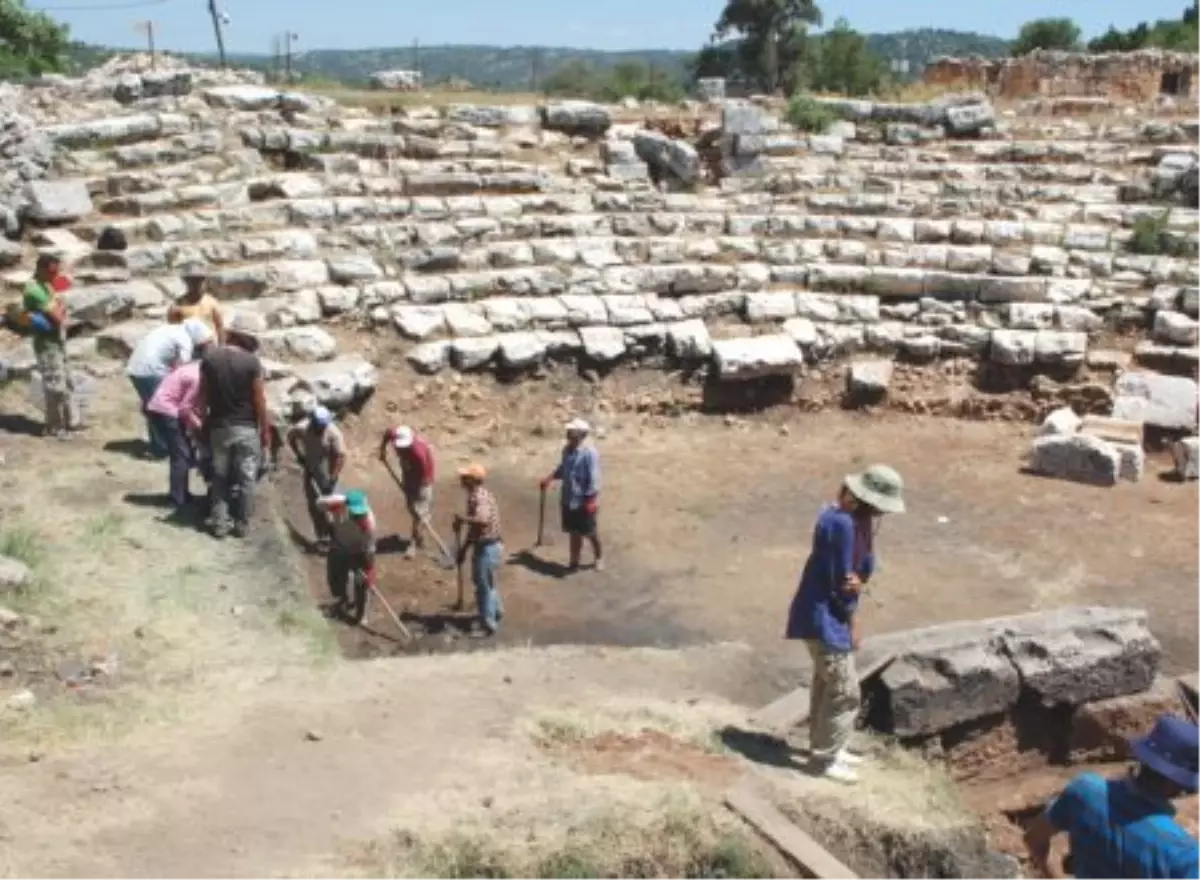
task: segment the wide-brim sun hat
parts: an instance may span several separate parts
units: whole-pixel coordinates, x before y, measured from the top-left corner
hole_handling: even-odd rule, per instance
[[[860,501],[884,513],[895,514],[904,513],[907,508],[903,499],[903,480],[897,471],[887,465],[874,465],[861,472],[845,476],[844,486]]]
[[[346,507],[350,515],[355,516],[363,516],[369,513],[369,506],[366,493],[359,490],[354,490],[346,494]]]
[[[482,482],[486,478],[487,472],[485,467],[481,464],[473,463],[457,470],[460,478],[470,479]]]
[[[198,346],[206,344],[212,341],[213,337],[213,333],[205,322],[201,320],[192,318],[183,321],[182,326],[185,330],[194,346]]]
[[[400,426],[395,429],[393,440],[393,444],[395,448],[403,450],[412,447],[414,440],[414,432],[409,426]]]
[[[333,416],[330,410],[323,406],[318,405],[311,412],[310,417],[313,423],[319,426],[327,426],[332,422]]]
[[[1196,791],[1200,784],[1200,773],[1198,769],[1198,755],[1200,751],[1200,731],[1195,724],[1177,716],[1165,715],[1157,720],[1150,733],[1144,737],[1131,741],[1131,751],[1137,761],[1159,775],[1175,783],[1188,791]]]
[[[581,434],[585,435],[590,433],[590,424],[581,418],[574,418],[566,424],[565,428],[566,434]]]

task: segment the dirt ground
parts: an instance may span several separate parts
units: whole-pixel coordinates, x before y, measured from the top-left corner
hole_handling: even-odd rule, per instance
[[[758,416],[722,417],[689,412],[673,418],[628,411],[623,405],[663,380],[637,373],[593,385],[569,375],[507,388],[485,379],[423,380],[398,372],[385,375],[376,402],[346,424],[353,451],[344,483],[370,492],[384,534],[407,535],[409,524],[397,489],[375,456],[384,427],[403,422],[427,434],[435,445],[440,468],[434,522],[448,541],[452,514],[463,506],[453,469],[475,459],[487,464],[502,511],[507,557],[501,580],[507,611],[503,642],[677,645],[729,640],[753,644],[787,670],[790,653],[780,637],[815,515],[846,472],[880,461],[896,467],[905,478],[909,512],[884,521],[878,543],[881,565],[864,612],[868,633],[1076,604],[1145,606],[1173,669],[1190,670],[1197,650],[1197,489],[1160,478],[1171,466],[1166,456],[1151,455],[1145,481],[1104,490],[1020,473],[1033,426],[1000,422],[972,422],[889,413],[859,414],[775,409]],[[549,546],[535,547],[540,477],[552,470],[559,454],[562,423],[577,413],[592,421],[604,468],[600,521],[607,570],[566,574],[566,537],[558,531],[557,496],[552,491],[546,512]],[[383,556],[380,579],[386,594],[423,630],[435,635],[427,649],[458,643],[469,616],[448,615],[456,595],[453,575],[428,558],[409,563],[397,553]],[[348,654],[389,653],[385,617],[371,623],[384,637],[342,634]],[[787,683],[765,670],[762,694]],[[299,532],[310,531],[303,513],[293,518]],[[299,497],[291,481],[289,510]],[[320,561],[311,565],[319,585]],[[404,540],[386,542],[398,552]]]
[[[136,458],[140,428],[131,393],[120,376],[103,381],[93,430],[68,444],[47,443],[17,388],[0,395],[0,551],[23,558],[35,571],[35,586],[0,596],[21,618],[0,635],[0,780],[7,802],[0,823],[0,876],[347,874],[361,871],[361,847],[404,831],[428,836],[517,814],[526,826],[561,829],[583,804],[622,813],[682,800],[718,815],[722,791],[739,772],[770,772],[795,785],[793,760],[763,762],[751,735],[713,737],[745,726],[748,714],[795,683],[802,661],[779,637],[813,517],[844,471],[883,459],[907,479],[910,513],[884,524],[881,570],[866,622],[873,631],[1078,602],[1145,604],[1175,666],[1192,666],[1196,647],[1196,488],[1157,480],[1105,491],[1019,475],[1028,426],[786,410],[729,418],[636,405],[668,381],[649,372],[615,376],[598,383],[556,374],[511,387],[476,379],[432,381],[385,369],[380,391],[363,413],[345,421],[352,452],[347,483],[370,489],[385,533],[408,531],[399,498],[374,456],[386,422],[409,422],[433,437],[441,467],[435,522],[444,536],[459,499],[452,468],[474,458],[488,464],[501,505],[510,564],[505,566],[506,630],[498,642],[470,640],[438,617],[454,599],[454,575],[390,551],[382,560],[383,589],[412,623],[433,632],[415,648],[438,656],[381,659],[400,650],[380,609],[372,608],[367,634],[322,619],[312,599],[323,595],[319,558],[292,555],[287,546],[309,529],[292,474],[267,490],[253,539],[219,543],[162,515],[165,465]],[[609,569],[562,577],[566,540],[551,527],[552,544],[529,555],[537,524],[537,481],[557,459],[562,423],[577,413],[593,421],[605,468],[601,518]],[[871,797],[891,798],[908,783],[902,774]],[[276,512],[295,528],[275,529]]]

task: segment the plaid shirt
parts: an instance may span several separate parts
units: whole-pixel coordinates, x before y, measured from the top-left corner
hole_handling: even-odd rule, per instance
[[[469,526],[468,540],[481,544],[501,540],[501,524],[498,506],[493,495],[486,489],[480,486],[473,489],[468,497],[467,506],[467,517],[472,520],[481,519],[486,523],[482,526],[473,524]]]
[[[1197,878],[1200,864],[1200,851],[1195,840],[1175,821],[1173,807],[1147,797],[1128,779],[1108,780],[1094,773],[1083,773],[1075,778],[1049,806],[1046,815],[1052,826],[1068,834],[1075,878]]]

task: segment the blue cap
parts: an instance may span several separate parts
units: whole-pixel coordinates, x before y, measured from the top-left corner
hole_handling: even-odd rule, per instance
[[[1149,735],[1131,742],[1133,755],[1144,766],[1189,791],[1198,790],[1198,753],[1200,749],[1200,731],[1195,724],[1176,716],[1164,715],[1157,720]]]
[[[329,425],[332,421],[333,417],[331,411],[323,406],[318,405],[311,411],[310,416],[312,423],[317,426],[323,427]]]
[[[366,516],[370,511],[366,493],[360,490],[354,490],[346,494],[346,498],[347,510],[351,516]]]

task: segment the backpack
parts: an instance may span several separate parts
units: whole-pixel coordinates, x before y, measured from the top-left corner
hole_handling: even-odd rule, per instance
[[[23,301],[19,300],[10,303],[6,306],[3,317],[4,326],[14,333],[20,336],[33,336],[39,334],[48,334],[54,331],[54,325],[44,314],[27,310],[24,306]]]

